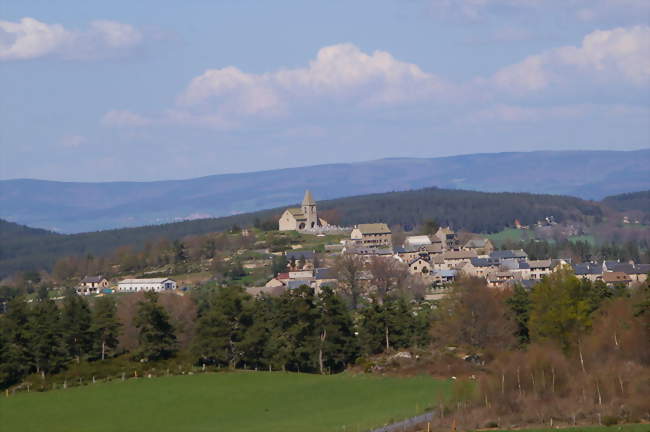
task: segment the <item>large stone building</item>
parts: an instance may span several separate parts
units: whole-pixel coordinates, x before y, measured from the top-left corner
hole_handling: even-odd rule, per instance
[[[279,220],[279,231],[289,231],[293,230],[300,231],[318,228],[328,224],[324,220],[319,218],[317,214],[316,204],[310,191],[308,189],[305,193],[304,198],[300,207],[286,209]]]
[[[370,224],[360,224],[354,227],[351,233],[351,241],[356,247],[375,248],[392,248],[392,242],[391,231],[385,223],[372,223]]]

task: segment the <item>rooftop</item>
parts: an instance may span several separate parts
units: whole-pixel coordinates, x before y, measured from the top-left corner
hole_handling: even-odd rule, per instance
[[[356,228],[363,234],[390,234],[391,232],[387,224],[383,223],[371,223],[367,224],[359,224]]]

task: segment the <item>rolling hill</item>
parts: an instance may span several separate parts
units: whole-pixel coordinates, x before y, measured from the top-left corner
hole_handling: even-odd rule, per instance
[[[217,175],[192,179],[145,182],[80,183],[22,179],[0,181],[0,218],[21,224],[67,233],[75,233],[105,229],[167,223],[183,220],[231,215],[271,208],[300,200],[305,188],[311,189],[318,201],[347,196],[433,187],[496,192],[522,192],[571,195],[587,199],[600,199],[608,195],[650,189],[650,150],[633,151],[575,151],[480,154],[424,159],[409,158],[387,159],[358,163],[325,165],[237,174]]]

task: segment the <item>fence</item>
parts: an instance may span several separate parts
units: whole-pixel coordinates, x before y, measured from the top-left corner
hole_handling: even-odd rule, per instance
[[[433,412],[429,412],[421,415],[410,418],[394,423],[377,428],[373,429],[368,432],[398,432],[405,431],[407,428],[412,427],[425,422],[432,421],[435,413]]]

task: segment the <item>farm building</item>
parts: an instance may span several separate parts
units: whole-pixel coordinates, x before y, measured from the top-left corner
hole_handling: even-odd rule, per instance
[[[125,292],[153,291],[158,292],[168,290],[176,290],[176,282],[168,278],[151,278],[149,279],[127,279],[123,280],[118,283],[118,292]]]

